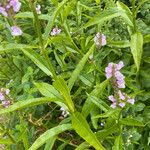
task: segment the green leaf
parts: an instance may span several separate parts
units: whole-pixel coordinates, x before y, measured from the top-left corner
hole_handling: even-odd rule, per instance
[[[11,43],[7,44],[9,43],[5,44],[1,44],[0,47],[0,54],[6,52],[11,52],[13,50],[18,50],[24,48],[30,49],[33,48],[38,48],[35,46],[23,44],[19,44]]]
[[[86,98],[85,105],[84,103],[82,110],[82,115],[83,113],[84,117],[87,117],[91,111],[93,108],[94,110],[95,104],[91,102],[91,97],[93,96],[99,98],[100,98],[107,85],[109,82],[108,81],[110,80],[106,80],[101,83],[102,84],[97,85],[95,89],[89,94],[87,100]]]
[[[0,138],[0,144],[4,144],[9,145],[14,144],[11,140],[6,138],[7,139]]]
[[[75,108],[74,109],[74,104],[71,98],[69,89],[66,83],[62,77],[58,77],[54,83],[53,84],[55,88],[59,91],[64,98],[66,102],[66,104],[71,112],[74,112]]]
[[[85,64],[88,59],[89,55],[93,52],[95,48],[95,44],[94,43],[88,52],[87,52],[78,64],[72,74],[70,80],[69,78],[68,86],[70,90],[70,92],[72,88],[80,73],[82,71]]]
[[[129,26],[133,27],[134,25],[133,24],[132,13],[128,7],[128,6],[121,2],[117,1],[117,6],[119,11],[124,13],[121,13],[121,16]]]
[[[108,111],[109,107],[105,102],[100,99],[96,98],[98,97],[93,96],[89,96],[90,101],[92,102],[103,111],[106,112]]]
[[[119,13],[118,11],[115,7],[114,9],[106,10],[104,11],[100,14],[92,17],[83,27],[84,28],[86,28],[93,25],[98,24],[102,24],[106,21],[111,20],[113,18],[117,17],[121,15],[120,11]]]
[[[93,117],[96,118],[106,118],[111,116],[112,117],[114,115],[118,114],[120,111],[120,109],[109,109],[107,112]]]
[[[51,72],[45,64],[45,62],[41,56],[33,50],[32,49],[28,50],[30,49],[21,49],[25,55],[29,57],[35,64],[36,65],[46,74],[49,76],[52,76],[52,73]]]
[[[89,147],[90,149],[90,145],[86,142],[84,142],[80,144],[75,150],[88,150]]]
[[[56,98],[42,97],[41,98],[37,98],[25,100],[20,101],[15,103],[7,108],[2,109],[0,110],[0,114],[8,113],[18,110],[28,107],[29,107],[41,104],[51,102],[55,102],[58,100]]]
[[[113,150],[122,150],[123,149],[122,145],[123,147],[122,138],[120,134],[115,140],[114,147],[113,145]]]
[[[139,126],[143,127],[145,125],[143,123],[135,119],[131,118],[124,118],[120,120],[120,123],[125,125],[132,126]]]
[[[101,1],[102,0],[94,0],[96,1],[96,5],[99,5]]]
[[[150,34],[146,34],[146,36],[145,34],[143,38],[145,39],[143,39],[144,43],[144,44],[149,43],[150,43]]]
[[[60,12],[61,10],[68,1],[69,0],[63,0],[62,2],[58,4],[58,6],[54,12],[52,16],[49,20],[45,30],[44,37],[44,38],[46,42],[48,38],[54,24],[54,22],[57,16]]]
[[[45,146],[44,150],[52,150],[54,144],[57,137],[58,136],[53,136],[49,138],[46,143]]]
[[[81,113],[77,112],[76,112],[72,114],[72,125],[75,131],[85,140],[97,150],[105,150],[105,149],[98,140],[95,134],[91,131],[90,127],[87,122],[85,118],[83,117]]]
[[[55,103],[64,108],[68,109],[66,105],[64,104],[64,100],[62,96],[52,85],[45,83],[41,82],[43,83],[34,83],[43,96],[48,97],[55,98],[59,101],[55,102]]]
[[[43,83],[34,83],[43,96],[47,97],[56,98],[58,98],[61,102],[63,99],[63,98],[57,90],[51,85],[47,83],[41,82]]]
[[[33,19],[34,18],[33,13],[34,12],[20,12],[16,14],[15,17],[16,18],[29,18]],[[51,17],[47,14],[42,14],[38,16],[39,19],[44,20],[49,20],[50,18]]]
[[[61,124],[63,125],[59,125],[55,127],[48,130],[44,133],[37,139],[36,140],[29,149],[30,150],[36,150],[45,143],[53,137],[59,134],[60,133],[61,133],[67,130],[71,130],[72,128],[71,124]]]
[[[141,33],[139,32],[138,32],[132,35],[131,36],[131,40],[130,44],[131,52],[133,56],[135,64],[137,68],[137,70],[138,72],[140,67],[141,61],[143,50],[143,37]]]
[[[127,39],[126,41],[108,41],[108,46],[113,47],[121,48],[125,48],[130,47],[130,43]]]
[[[105,130],[100,130],[97,132],[96,133],[97,138],[101,140],[103,140],[107,138],[107,136],[108,136],[118,131],[118,129],[119,129],[117,124],[114,124],[114,125],[108,128],[103,129]]]

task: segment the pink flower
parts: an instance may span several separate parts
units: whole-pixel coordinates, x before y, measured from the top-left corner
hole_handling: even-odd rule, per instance
[[[123,69],[124,65],[123,61],[121,61],[117,64],[116,64],[115,68],[117,68],[115,69],[119,71],[122,67]]]
[[[134,105],[135,101],[135,99],[130,98],[126,101],[129,103],[133,105]]]
[[[98,46],[105,46],[106,44],[106,36],[104,34],[100,34],[99,32],[95,35],[94,40],[95,44]]]
[[[5,98],[3,94],[3,93],[0,92],[0,100],[2,100],[2,102]]]
[[[113,95],[111,95],[107,98],[111,101],[114,102],[116,102],[116,100]]]
[[[113,66],[114,64],[113,63],[109,63],[107,67],[105,69],[106,77],[107,79],[112,77],[113,76],[112,72],[113,74]]]
[[[114,108],[112,109],[116,108],[116,103],[114,103],[116,102],[112,103],[110,107]]]
[[[125,93],[122,93],[119,89],[118,93],[119,97],[121,100],[125,100]]]
[[[8,5],[7,8],[13,7],[14,12],[18,12],[19,11],[21,7],[21,3],[17,0],[10,0]]]
[[[108,43],[106,41],[106,37],[103,33],[102,36],[102,44],[101,42],[102,46],[104,46]]]
[[[115,75],[118,86],[118,88],[125,88],[125,83],[124,78],[125,78],[123,74],[121,72],[117,71],[116,70]]]
[[[61,30],[62,29],[59,29],[56,27],[52,29],[51,34],[53,36],[60,34]]]
[[[11,90],[7,89],[5,91],[6,95],[9,95],[10,91]]]
[[[8,15],[5,8],[4,8],[0,6],[0,12],[3,16],[7,17]]]
[[[122,102],[118,104],[119,106],[123,108],[125,105],[126,104]]]
[[[14,36],[19,36],[23,34],[22,30],[17,26],[12,26],[11,29],[11,34]]]
[[[2,105],[6,108],[8,108],[10,106],[11,102],[7,100],[3,100],[5,101],[2,101]]]
[[[41,9],[40,11],[41,7],[40,5],[37,5],[36,10],[37,14],[41,14]]]

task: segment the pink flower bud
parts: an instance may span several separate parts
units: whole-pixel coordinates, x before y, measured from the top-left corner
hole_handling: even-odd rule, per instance
[[[51,34],[53,36],[60,34],[61,30],[62,29],[59,29],[56,27],[52,29]]]
[[[22,30],[17,26],[12,26],[11,29],[11,34],[14,36],[19,36],[23,34]]]

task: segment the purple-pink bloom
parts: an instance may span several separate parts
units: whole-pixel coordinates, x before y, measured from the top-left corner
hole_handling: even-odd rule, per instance
[[[119,71],[116,71],[115,74],[116,79],[118,86],[118,88],[125,88],[125,83],[124,78],[125,78],[123,74]]]
[[[105,69],[106,77],[107,79],[112,77],[113,75],[113,66],[114,64],[113,63],[109,63],[107,67]]]
[[[118,72],[122,67],[123,69],[124,65],[123,61],[120,61],[119,63],[115,65],[115,68]]]
[[[97,46],[105,46],[107,42],[106,41],[106,36],[104,34],[100,34],[99,32],[95,35],[94,40],[94,41]]]
[[[7,100],[3,100],[5,101],[2,101],[2,105],[6,108],[8,108],[10,106],[11,102]]]
[[[12,7],[14,11],[14,12],[18,12],[19,11],[21,7],[21,3],[17,0],[10,0],[8,6],[6,7]]]
[[[110,107],[115,108],[116,108],[116,103],[114,103],[116,102],[112,103]]]
[[[60,34],[61,30],[62,29],[59,29],[56,27],[52,29],[51,34],[53,36]]]
[[[37,4],[36,9],[37,14],[41,14],[41,7],[42,6],[38,5]]]
[[[111,95],[107,98],[111,101],[114,102],[116,102],[116,100],[113,95]]]
[[[7,89],[5,91],[6,95],[9,95],[10,91],[11,90]]]
[[[5,8],[0,6],[0,14],[1,14],[6,17],[8,16],[8,15]]]
[[[118,105],[123,108],[125,105],[125,103],[123,102],[119,103]]]
[[[133,105],[134,105],[135,101],[135,99],[131,98],[130,98],[126,101],[129,103]]]
[[[14,36],[19,36],[23,34],[22,30],[17,26],[12,26],[11,29],[11,34]]]
[[[5,98],[3,94],[3,93],[0,92],[0,100],[2,100],[2,102]]]
[[[121,100],[125,100],[125,93],[122,93],[119,89],[118,93],[119,97]]]

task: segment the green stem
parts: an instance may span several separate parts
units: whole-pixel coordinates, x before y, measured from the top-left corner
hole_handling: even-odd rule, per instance
[[[134,27],[134,31],[135,33],[137,29],[136,22],[136,11],[135,4],[136,0],[132,0],[132,14]]]
[[[61,141],[62,142],[66,143],[72,146],[76,147],[78,146],[70,142],[66,141],[65,140],[58,137],[57,140]]]
[[[37,12],[36,11],[35,3],[31,0],[29,1],[30,3],[31,9],[32,9],[35,21],[36,31],[38,35],[40,47],[41,52],[45,58],[48,64],[48,67],[51,72],[54,79],[55,81],[57,78],[57,76],[54,69],[49,57],[48,56],[47,50],[46,52],[45,49],[42,37],[41,27]]]
[[[28,1],[30,2],[30,6],[33,12],[34,17],[35,21],[36,31],[38,35],[40,47],[42,53],[44,53],[44,49],[45,51],[44,46],[42,36],[40,22],[38,18],[38,15],[36,11],[35,3],[33,2],[31,1],[33,0]]]

